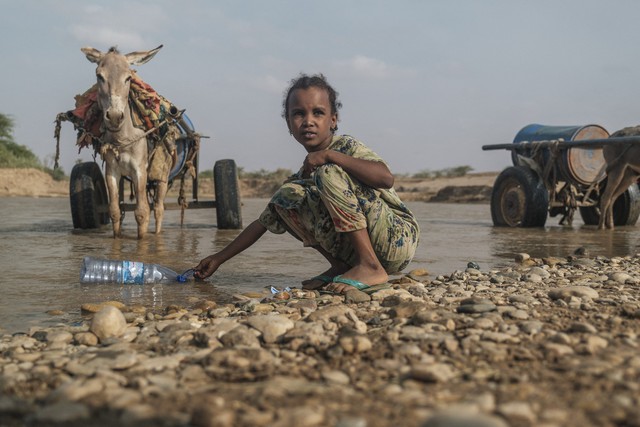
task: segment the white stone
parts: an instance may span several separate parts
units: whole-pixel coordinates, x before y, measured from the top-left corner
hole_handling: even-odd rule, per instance
[[[123,334],[127,326],[125,318],[120,310],[112,306],[107,305],[95,314],[92,320],[90,330],[102,341],[108,338],[117,338]]]

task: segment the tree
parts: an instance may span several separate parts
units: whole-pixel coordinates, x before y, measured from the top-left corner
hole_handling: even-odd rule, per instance
[[[25,146],[17,144],[13,139],[13,129],[14,123],[10,116],[0,113],[0,167],[31,167],[42,168],[41,163],[36,155],[29,149]]]
[[[12,137],[13,123],[12,119],[10,117],[0,113],[0,142],[5,144],[5,141],[12,141]]]

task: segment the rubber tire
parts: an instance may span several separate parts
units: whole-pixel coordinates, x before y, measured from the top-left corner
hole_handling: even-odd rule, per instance
[[[640,189],[637,184],[633,184],[615,200],[613,207],[613,214],[614,226],[626,226],[635,225],[640,215]],[[595,206],[579,207],[581,216],[585,225],[599,225],[600,216],[599,207]]]
[[[548,192],[535,172],[526,166],[513,166],[505,169],[497,177],[492,190],[491,201],[491,216],[495,226],[522,227],[541,227],[545,225],[548,214]]]
[[[216,203],[217,225],[219,229],[241,229],[242,225],[241,204],[237,170],[235,161],[231,159],[224,159],[216,161],[213,171]]]
[[[86,162],[77,164],[73,167],[70,178],[70,185],[69,189],[72,218],[74,228],[78,229],[95,229],[110,222],[108,207],[108,194],[103,176],[99,166],[94,162]]]

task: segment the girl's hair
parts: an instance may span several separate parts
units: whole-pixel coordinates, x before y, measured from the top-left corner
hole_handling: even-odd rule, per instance
[[[327,91],[331,109],[331,113],[336,115],[338,118],[338,110],[342,107],[342,103],[338,99],[338,93],[328,82],[325,76],[322,73],[310,76],[302,73],[296,78],[292,79],[283,99],[282,117],[288,122],[288,101],[292,92],[297,89],[307,89],[311,87],[316,87]],[[337,124],[332,131],[334,132],[338,130]]]

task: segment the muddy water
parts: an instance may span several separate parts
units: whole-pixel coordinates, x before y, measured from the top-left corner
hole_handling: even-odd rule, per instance
[[[296,240],[288,236],[278,236],[268,233],[255,245],[244,253],[228,262],[207,282],[150,286],[86,285],[79,284],[79,271],[82,257],[88,255],[113,259],[128,259],[162,264],[180,272],[195,265],[201,258],[222,248],[238,233],[215,228],[215,209],[192,210],[185,213],[185,225],[181,229],[179,211],[167,211],[162,234],[151,234],[141,242],[135,239],[136,229],[133,215],[129,212],[124,222],[125,239],[112,240],[110,228],[83,232],[73,231],[68,198],[0,198],[0,332],[26,331],[31,326],[81,321],[80,306],[85,303],[115,300],[130,304],[141,304],[159,310],[170,304],[187,305],[193,298],[229,301],[232,294],[273,285],[277,287],[296,286],[300,281],[323,271],[327,265],[310,249],[302,249]],[[586,247],[592,255],[616,256],[636,253],[640,237],[636,227],[619,228],[614,231],[599,232],[577,220],[573,227],[557,226],[557,218],[550,218],[545,229],[520,229],[496,228],[492,226],[488,205],[430,204],[415,202],[408,204],[421,221],[422,239],[418,254],[409,269],[421,267],[429,270],[433,275],[450,273],[457,269],[464,269],[469,261],[476,261],[483,270],[510,264],[515,253],[526,252],[534,256],[566,256],[579,247]],[[249,224],[260,212],[267,201],[250,199],[244,201],[243,214],[245,225]],[[65,313],[60,315],[47,314],[52,309]]]

